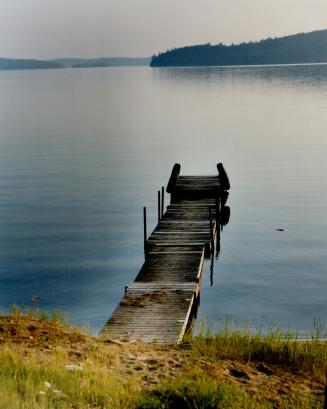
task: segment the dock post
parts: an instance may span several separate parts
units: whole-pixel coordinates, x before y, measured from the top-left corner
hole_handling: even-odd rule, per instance
[[[220,238],[221,220],[221,213],[222,209],[221,200],[221,191],[218,187],[216,194],[216,255],[217,257],[220,251]]]
[[[171,204],[174,203],[175,199],[175,190],[177,181],[179,177],[181,167],[180,164],[176,163],[175,164],[173,167],[169,181],[166,189],[167,193],[170,193],[171,195],[170,202]]]
[[[158,223],[160,222],[161,216],[161,193],[159,189],[158,191]]]
[[[214,243],[213,230],[212,213],[211,207],[209,207],[209,214],[210,226],[210,230],[211,246],[211,252],[215,251],[214,250]]]
[[[219,227],[221,230],[222,222],[222,216],[221,218],[222,210],[222,200],[220,196],[218,200],[219,210]]]
[[[162,186],[161,193],[161,218],[163,217],[164,211],[164,186]]]
[[[143,207],[143,218],[144,242],[144,251],[145,257],[147,254],[147,222],[146,211],[146,207]]]
[[[216,228],[218,231],[218,227],[220,224],[220,194],[219,189],[217,189],[216,194]]]
[[[193,311],[194,319],[198,318],[197,317],[197,313],[199,304],[198,303],[198,295],[195,291],[194,294],[193,298],[194,302],[193,300],[193,305],[194,313]]]

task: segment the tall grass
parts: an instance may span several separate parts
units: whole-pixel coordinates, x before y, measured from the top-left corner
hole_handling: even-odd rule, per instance
[[[14,320],[18,320],[20,318],[24,316],[38,320],[47,322],[65,327],[67,327],[71,324],[68,316],[58,309],[53,309],[50,313],[45,311],[41,309],[36,305],[32,306],[19,306],[13,303],[11,311],[11,315]],[[6,314],[2,313],[3,317]]]
[[[84,362],[82,370],[69,371],[65,368],[68,358],[65,353],[57,353],[48,362],[40,363],[36,355],[26,362],[20,353],[7,350],[0,352],[0,409],[44,409],[53,408],[57,409],[70,408],[134,409],[185,408],[203,409],[218,408],[253,408],[256,401],[238,388],[225,384],[218,384],[212,380],[208,381],[200,370],[195,370],[191,376],[181,376],[160,385],[151,391],[142,391],[140,384],[140,378],[131,377],[127,380],[122,377],[112,373],[103,365],[96,361],[90,362]],[[271,407],[263,405],[262,408]]]
[[[239,330],[232,326],[226,324],[225,328],[213,335],[208,331],[201,333],[194,337],[187,338],[187,341],[190,345],[194,353],[207,359],[213,361],[219,359],[228,359],[246,362],[256,362],[261,361],[270,364],[275,364],[288,366],[306,371],[315,375],[325,377],[327,370],[327,341],[320,341],[321,332],[315,327],[310,340],[299,340],[295,332],[289,331],[284,333],[278,330],[273,330],[263,336],[260,331],[253,333],[245,329]]]
[[[138,403],[138,396],[133,379],[125,380],[116,375],[109,372],[106,367],[95,362],[83,362],[83,366],[79,367],[75,370],[68,370],[66,366],[69,359],[66,353],[56,353],[49,361],[41,362],[35,354],[27,360],[19,351],[4,350],[0,352],[0,409],[17,409],[70,408],[122,408],[135,407]]]
[[[227,409],[252,408],[259,407],[257,400],[238,388],[232,386],[225,383],[218,384],[214,382],[202,379],[196,380],[184,377],[173,381],[169,385],[156,388],[153,392],[147,394],[137,409],[216,409]],[[263,403],[261,408],[272,408],[271,404]]]

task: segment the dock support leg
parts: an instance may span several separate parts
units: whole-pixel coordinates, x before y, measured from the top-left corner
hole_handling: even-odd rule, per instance
[[[221,196],[220,191],[218,188],[216,195],[216,255],[217,257],[220,251],[220,238],[221,220],[221,207],[222,209],[221,202]]]
[[[147,255],[147,222],[146,207],[143,207],[143,222],[144,240],[144,253],[146,257]]]
[[[161,216],[161,198],[160,196],[161,194],[159,189],[158,194],[158,223],[160,222]]]
[[[164,186],[162,186],[161,191],[161,218],[163,217],[164,211]]]

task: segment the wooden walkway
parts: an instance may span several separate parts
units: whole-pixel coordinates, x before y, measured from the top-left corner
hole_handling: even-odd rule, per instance
[[[145,261],[134,282],[126,288],[124,296],[100,333],[100,336],[123,340],[138,340],[146,342],[171,343],[177,343],[181,341],[196,312],[199,299],[201,278],[203,270],[204,260],[214,249],[214,236],[220,232],[220,225],[221,208],[227,199],[229,184],[227,176],[221,164],[217,164],[219,176],[180,176],[180,165],[175,164],[166,191],[171,194],[171,203],[164,213],[159,205],[159,214],[160,220],[150,236],[145,238]]]

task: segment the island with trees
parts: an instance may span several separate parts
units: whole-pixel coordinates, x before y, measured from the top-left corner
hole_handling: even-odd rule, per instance
[[[151,67],[175,66],[215,66],[238,65],[259,65],[282,64],[321,63],[327,63],[327,30],[321,30],[308,33],[303,33],[277,38],[270,38],[255,42],[242,43],[237,45],[225,45],[221,43],[217,45],[206,44],[189,46],[168,50],[152,57],[151,63]]]

